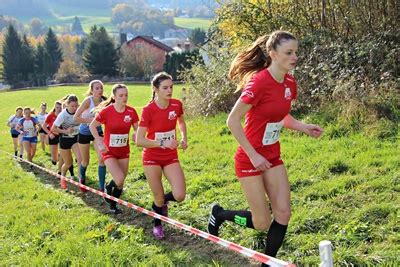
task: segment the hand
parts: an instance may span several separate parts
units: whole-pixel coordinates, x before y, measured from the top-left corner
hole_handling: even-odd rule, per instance
[[[175,149],[177,148],[179,144],[178,143],[175,139],[171,139],[173,140],[165,140],[163,146],[163,147],[171,149]]]
[[[71,134],[75,131],[74,130],[71,126],[71,128],[67,128],[66,131],[67,134]]]
[[[306,124],[303,132],[308,135],[315,138],[319,138],[322,134],[324,130],[320,126],[312,124]]]
[[[183,150],[186,150],[188,147],[187,140],[183,139],[180,141],[180,145]]]
[[[272,164],[261,155],[257,153],[255,153],[251,158],[250,156],[250,160],[253,165],[256,169],[260,171],[264,171],[270,168],[271,168]]]
[[[101,138],[96,139],[97,147],[98,150],[103,153],[108,152],[108,149],[104,142],[104,141],[103,137],[99,137]]]
[[[55,137],[56,136],[52,133],[50,133],[49,136],[50,139],[54,139]]]

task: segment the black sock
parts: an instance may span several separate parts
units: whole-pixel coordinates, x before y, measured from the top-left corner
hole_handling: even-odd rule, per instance
[[[115,186],[112,192],[112,196],[116,197],[114,198],[119,198],[121,196],[123,189],[120,189]],[[115,209],[117,204],[117,202],[113,201],[111,201],[110,206],[111,209]]]
[[[274,257],[276,257],[277,253],[283,242],[286,232],[288,226],[280,224],[274,220],[273,221],[268,231],[266,242],[266,245],[265,254]]]
[[[73,176],[74,176],[74,171],[73,166],[72,164],[69,168],[70,175]]]
[[[254,226],[252,222],[252,215],[250,211],[242,210],[222,210],[218,215],[218,220],[223,221],[227,220],[235,223],[239,225],[254,229]]]
[[[162,207],[155,206],[157,205],[153,202],[153,203],[152,207],[154,211],[158,214],[162,215]],[[158,226],[161,225],[161,220],[159,219],[154,218],[154,226]]]
[[[164,199],[165,203],[169,201],[176,201],[176,200],[173,195],[172,192],[170,192],[166,194],[165,197],[165,201]]]
[[[112,196],[113,196],[113,189],[117,187],[114,181],[115,180],[111,180],[106,186],[106,193]]]

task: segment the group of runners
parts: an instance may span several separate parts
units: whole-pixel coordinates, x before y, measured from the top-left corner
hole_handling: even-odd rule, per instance
[[[79,106],[76,95],[68,95],[62,100],[55,103],[53,111],[44,120],[33,118],[30,108],[18,109],[9,122],[13,139],[18,138],[23,133],[22,141],[29,161],[32,161],[36,148],[36,133],[40,131],[48,136],[53,165],[59,163],[59,172],[64,176],[69,169],[73,173],[72,153],[74,152],[79,171],[78,176],[82,184],[86,184],[86,170],[89,163],[90,142],[93,142],[98,158],[98,167],[99,189],[117,198],[121,196],[128,171],[131,137],[138,147],[143,147],[142,160],[145,175],[154,198],[152,209],[159,214],[168,216],[168,205],[171,201],[182,202],[186,195],[185,177],[180,164],[177,148],[188,149],[187,133],[182,102],[173,98],[173,81],[171,76],[164,72],[156,74],[151,83],[153,94],[151,101],[144,107],[140,118],[134,108],[128,105],[128,87],[122,83],[113,86],[111,96],[106,100],[103,94],[103,83],[98,80],[90,82],[87,96]],[[296,65],[297,59],[298,40],[291,34],[283,31],[276,31],[268,35],[262,36],[243,52],[239,53],[233,61],[229,73],[229,79],[239,82],[238,89],[243,91],[228,117],[227,124],[239,145],[234,157],[235,171],[249,206],[250,210],[229,210],[217,204],[212,205],[208,225],[209,233],[218,236],[221,225],[226,221],[262,231],[267,230],[265,254],[275,257],[283,241],[291,214],[290,201],[290,190],[286,169],[281,158],[279,138],[282,127],[299,131],[316,138],[324,132],[320,126],[299,121],[289,115],[292,103],[297,98],[297,83],[290,73]],[[165,234],[161,221],[154,218],[153,236],[158,239],[164,238]],[[162,183],[163,173],[171,186],[171,192],[165,193]],[[115,202],[107,199],[112,213],[122,213]],[[113,178],[109,183],[105,184],[106,168]],[[176,128],[178,124],[181,140],[177,140]],[[65,180],[61,179],[62,189],[67,187]],[[15,156],[19,155],[14,139]],[[58,145],[61,156],[58,160]],[[245,116],[245,124],[240,123]],[[129,135],[132,127],[133,134]]]

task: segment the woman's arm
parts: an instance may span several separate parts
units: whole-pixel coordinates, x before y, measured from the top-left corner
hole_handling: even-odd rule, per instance
[[[133,142],[136,142],[136,138],[138,126],[138,122],[137,122],[133,124],[132,127],[134,131],[132,135],[132,138]]]
[[[60,133],[65,134],[67,135],[72,133],[73,132],[73,128],[63,129],[62,129],[57,126],[53,124],[52,128],[51,126],[51,131],[55,133],[62,134]]]
[[[147,138],[146,139],[147,127],[141,127],[139,126],[136,133],[136,143],[138,147],[153,148],[157,147],[161,147],[161,145],[160,141],[155,140],[151,140]]]
[[[90,131],[93,137],[97,140],[101,139],[101,137],[98,132],[97,130],[97,126],[98,127],[102,125],[99,121],[95,120],[92,120],[89,126]]]
[[[183,113],[178,119],[178,123],[181,134],[182,139],[181,140],[181,146],[183,150],[186,150],[188,146],[187,141],[187,129],[186,124]]]
[[[147,127],[141,127],[139,126],[137,130],[136,137],[136,143],[138,147],[151,148],[161,147],[162,148],[176,149],[178,145],[178,143],[175,139],[171,140],[151,140],[146,137],[147,129]]]
[[[24,127],[19,123],[15,126],[15,130],[19,132],[21,134],[23,134],[23,131],[21,129]]]
[[[45,131],[48,135],[52,134],[50,130],[49,132],[48,125],[45,121],[42,126],[43,131]]]
[[[82,103],[77,110],[74,116],[74,120],[77,122],[82,123],[91,123],[93,119],[91,118],[82,118],[81,116],[84,111],[89,108],[90,104],[90,100],[88,96]]]
[[[245,152],[249,158],[253,165],[257,170],[264,171],[272,166],[270,163],[254,149],[245,135],[243,128],[241,124],[241,120],[250,109],[251,109],[252,105],[244,103],[239,98],[229,115],[227,121],[227,126],[231,131],[233,135]]]
[[[284,118],[283,122],[283,126],[286,128],[296,130],[304,133],[312,137],[316,138],[320,137],[324,130],[320,126],[312,124],[307,124],[303,122],[297,120],[289,114]]]
[[[89,127],[91,133],[97,143],[97,148],[102,152],[107,152],[108,150],[105,144],[104,145],[104,141],[103,137],[100,136],[97,130],[97,127],[101,126],[102,124],[98,121],[95,119],[93,119],[90,124]]]

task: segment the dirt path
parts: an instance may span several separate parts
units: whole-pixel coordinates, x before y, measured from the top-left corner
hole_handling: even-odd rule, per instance
[[[218,261],[223,266],[260,266],[260,264],[232,251],[226,249],[220,246],[202,238],[193,235],[169,225],[166,226],[166,239],[159,241],[155,239],[153,244],[161,245],[167,251],[173,251],[179,249],[185,249],[192,255],[197,255],[197,259],[201,259],[196,263],[199,265],[208,264],[215,265],[214,260]],[[117,221],[124,224],[143,228],[147,235],[151,237],[152,225],[152,218],[146,215],[120,205],[119,207],[123,210],[122,214],[116,215],[112,215],[108,213],[108,205],[103,201],[101,197],[90,192],[85,193],[81,193],[77,187],[68,183],[68,192],[73,195],[80,198],[90,207],[102,213],[112,217]],[[59,179],[46,172],[34,167],[31,169],[27,163],[20,163],[21,167],[27,171],[31,171],[44,183],[52,186],[55,188],[60,188],[59,183]]]

